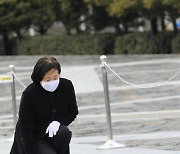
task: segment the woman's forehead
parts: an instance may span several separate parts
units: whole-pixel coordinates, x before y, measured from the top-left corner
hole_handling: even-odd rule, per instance
[[[52,69],[48,71],[45,75],[49,75],[47,76],[51,75],[55,75],[59,74],[58,70],[56,69]]]

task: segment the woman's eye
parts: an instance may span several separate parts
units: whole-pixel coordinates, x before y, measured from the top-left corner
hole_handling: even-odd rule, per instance
[[[58,78],[59,77],[55,77],[54,80],[57,80]]]

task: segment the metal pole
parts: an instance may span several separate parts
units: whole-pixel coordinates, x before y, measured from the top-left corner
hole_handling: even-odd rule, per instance
[[[111,122],[111,118],[110,101],[109,96],[108,81],[106,62],[106,56],[104,55],[103,54],[100,58],[101,63],[102,75],[103,81],[104,93],[105,103],[106,113],[107,127],[108,137],[108,141],[106,143],[96,149],[104,149],[117,148],[121,148],[126,146],[124,144],[120,144],[113,140],[112,126]]]
[[[13,73],[14,69],[14,65],[10,65],[9,67],[10,71],[10,75],[11,74],[13,78],[13,82],[11,83],[11,87],[12,101],[13,116],[14,122],[14,127],[16,127],[17,117],[16,101],[15,84],[15,79]]]
[[[102,56],[100,59],[102,64],[101,63],[102,74],[103,80],[104,96],[105,101],[106,115],[107,124],[108,140],[114,139],[113,138],[112,132],[111,117],[110,102],[109,96],[108,81],[106,66],[105,64],[106,56]]]

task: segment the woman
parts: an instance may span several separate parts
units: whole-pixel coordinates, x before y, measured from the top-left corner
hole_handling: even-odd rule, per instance
[[[71,138],[71,132],[67,126],[75,119],[78,112],[78,108],[76,103],[76,99],[73,85],[72,85],[71,81],[64,78],[60,78],[61,69],[60,65],[57,60],[53,57],[43,57],[37,61],[31,76],[33,83],[28,86],[24,91],[21,98],[19,113],[19,117],[16,128],[14,142],[10,154],[70,154],[69,145]]]

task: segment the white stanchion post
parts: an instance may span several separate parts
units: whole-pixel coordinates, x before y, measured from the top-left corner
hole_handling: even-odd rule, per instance
[[[15,82],[13,73],[14,67],[14,65],[11,65],[9,66],[10,72],[5,75],[0,75],[0,83],[10,83],[11,87],[12,103],[13,116],[14,122],[14,128],[16,127],[17,117],[16,102],[15,86]],[[12,142],[14,137],[13,135],[12,137],[4,141],[10,141]]]
[[[103,55],[100,57],[101,65],[102,75],[103,79],[104,95],[105,100],[106,116],[107,125],[108,141],[106,143],[96,149],[103,149],[120,148],[125,147],[125,145],[123,144],[121,144],[113,140],[112,126],[111,123],[111,117],[110,102],[109,97],[108,80],[106,66],[106,57],[107,56]]]
[[[13,114],[14,124],[14,128],[15,128],[17,120],[17,113],[16,104],[16,100],[15,85],[15,78],[13,74],[14,69],[14,65],[9,65],[10,73],[11,74],[13,78],[13,82],[11,83],[11,87],[12,101]]]

